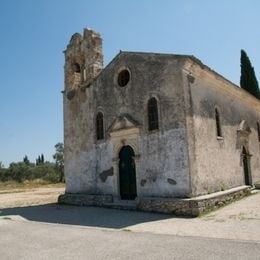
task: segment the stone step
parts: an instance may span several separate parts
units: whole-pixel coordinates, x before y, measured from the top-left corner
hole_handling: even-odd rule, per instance
[[[255,183],[255,188],[260,190],[260,183]]]
[[[110,206],[108,207],[116,209],[131,210],[137,210],[137,208],[138,207],[129,205],[121,204],[106,204],[106,206]]]
[[[113,203],[106,203],[107,206],[117,209],[136,210],[137,206],[136,208],[136,201],[134,200],[122,200],[114,198],[113,201]]]
[[[260,189],[251,189],[250,193],[253,194],[259,193],[260,191]]]

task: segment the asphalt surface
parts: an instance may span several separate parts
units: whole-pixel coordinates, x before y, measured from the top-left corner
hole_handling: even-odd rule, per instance
[[[218,239],[186,237],[182,237],[171,235],[165,235],[146,233],[137,233],[129,231],[115,231],[86,227],[28,222],[25,221],[2,219],[0,223],[1,236],[0,237],[0,258],[5,259],[105,259],[203,259],[259,259],[260,253],[260,242],[237,241],[222,239]]]

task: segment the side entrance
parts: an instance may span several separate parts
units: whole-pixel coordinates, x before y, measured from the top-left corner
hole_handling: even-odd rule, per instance
[[[245,147],[244,146],[242,151],[243,161],[243,167],[244,175],[245,185],[252,185],[251,171],[250,162],[250,155],[247,151]]]

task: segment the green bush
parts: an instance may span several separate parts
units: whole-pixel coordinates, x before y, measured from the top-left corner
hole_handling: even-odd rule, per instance
[[[60,175],[55,164],[47,162],[42,164],[37,165],[30,163],[19,162],[17,163],[11,163],[9,167],[10,168],[0,168],[0,181],[2,182],[11,181],[15,181],[21,183],[25,181],[35,180],[37,179],[42,180],[46,182],[52,183],[56,183],[59,182],[59,177]]]
[[[11,177],[7,169],[3,168],[0,168],[0,181],[3,182],[10,181],[11,179]]]

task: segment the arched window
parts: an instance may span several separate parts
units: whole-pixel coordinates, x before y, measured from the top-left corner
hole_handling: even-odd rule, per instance
[[[222,133],[221,128],[220,119],[219,112],[217,108],[215,108],[215,115],[216,127],[217,137],[222,137]]]
[[[73,72],[78,73],[82,72],[81,71],[80,65],[78,63],[74,63],[73,66]]]
[[[158,114],[157,100],[153,97],[148,102],[148,128],[151,132],[151,130],[159,129]]]
[[[103,114],[100,112],[99,112],[96,117],[96,134],[97,140],[101,140],[104,139],[104,133],[103,118]]]
[[[257,128],[258,138],[259,143],[260,141],[260,125],[258,121],[257,124]]]

